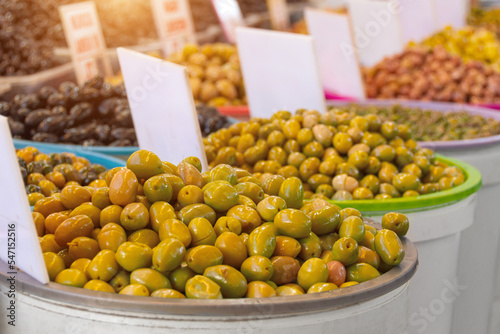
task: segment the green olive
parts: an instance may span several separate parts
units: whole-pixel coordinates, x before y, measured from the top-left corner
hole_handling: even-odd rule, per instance
[[[229,184],[221,183],[208,183],[203,193],[204,195],[204,202],[213,209],[218,212],[224,212],[228,210],[232,207],[238,204],[239,198],[238,190],[234,187]]]
[[[149,215],[151,227],[154,231],[158,232],[161,224],[164,220],[170,219],[177,218],[174,208],[167,202],[160,201],[152,204],[149,210]]]
[[[131,272],[137,269],[141,268],[150,267],[152,264],[152,256],[153,252],[151,248],[145,244],[134,242],[125,242],[120,245],[117,251],[115,256],[117,261],[120,266],[126,270]]]
[[[190,245],[193,247],[201,245],[214,245],[216,240],[217,236],[213,227],[211,223],[207,219],[199,217],[200,218],[195,218],[191,220],[188,226],[189,231],[191,235],[192,240]]]
[[[308,237],[297,239],[301,246],[301,250],[299,254],[300,258],[305,261],[313,257],[319,257],[322,251],[321,242],[317,235],[311,232]]]
[[[178,291],[182,293],[186,292],[185,291],[185,287],[186,283],[188,280],[196,275],[196,273],[189,268],[189,267],[181,265],[171,272],[169,276],[169,279],[173,288]]]
[[[328,291],[338,289],[338,286],[333,283],[326,283],[320,282],[322,283],[316,283],[311,286],[308,290],[307,293],[316,293]]]
[[[111,285],[110,285],[106,282],[99,280],[90,280],[82,287],[85,289],[96,291],[112,293],[115,293],[115,291]]]
[[[187,281],[185,290],[187,298],[198,299],[223,299],[220,286],[210,279],[210,278],[199,275],[196,275]]]
[[[196,273],[201,274],[203,273],[205,269],[211,266],[219,265],[223,263],[223,254],[217,247],[209,245],[201,245],[189,249],[186,254],[186,262],[188,267]]]
[[[119,269],[119,266],[117,261],[115,252],[108,250],[102,250],[91,260],[90,264],[86,268],[88,276],[92,279],[98,279],[106,282],[111,280],[117,273]]]
[[[256,255],[258,256],[249,256],[242,264],[240,270],[243,275],[244,275],[248,282],[255,281],[266,281],[270,280],[273,275],[274,270],[271,260],[265,257]]]
[[[149,291],[146,286],[145,286],[141,284],[130,284],[126,286],[121,290],[120,290],[119,294],[129,295],[140,296],[148,296],[150,295]]]
[[[263,298],[276,296],[276,290],[271,286],[267,283],[262,281],[253,281],[249,283],[248,282],[247,291],[245,297],[248,298]]]
[[[392,213],[387,213],[383,216],[382,221],[382,228],[391,230],[395,232],[400,238],[406,235],[409,229],[409,221],[407,217],[403,214],[391,212]]]
[[[378,254],[383,262],[388,265],[393,266],[397,265],[404,259],[405,253],[402,243],[397,234],[393,231],[386,229],[382,229],[384,230],[379,231],[375,237],[375,249]]]
[[[173,270],[179,266],[183,260],[186,253],[186,249],[184,245],[180,240],[173,238],[166,238],[161,241],[153,250],[152,258],[152,262],[153,268],[160,272],[168,272]]]
[[[77,269],[64,269],[56,276],[55,281],[57,283],[70,286],[83,288],[88,281],[86,275],[81,271]]]
[[[308,236],[311,231],[312,223],[310,219],[302,211],[294,209],[286,209],[281,211],[276,215],[274,220],[274,224],[278,231],[279,235],[287,236],[295,238],[304,238]]]
[[[347,237],[342,237],[337,241],[336,241],[332,248],[332,253],[335,261],[341,262],[344,266],[348,266],[356,262],[359,254],[359,248],[357,243],[354,239]]]
[[[237,270],[230,266],[224,265],[219,265],[206,268],[204,272],[204,276],[209,278],[220,286],[220,290],[224,298],[239,298],[243,297],[246,293],[247,289],[247,281],[243,274]]]
[[[302,206],[304,193],[304,189],[302,183],[298,177],[292,177],[285,180],[282,184],[279,191],[279,197],[283,198],[286,202],[287,208],[292,209],[298,209]]]
[[[354,216],[350,216],[345,218],[340,226],[339,235],[341,238],[346,237],[354,239],[358,244],[364,239],[365,231],[365,225],[362,219],[358,217]]]
[[[144,285],[148,289],[149,293],[151,293],[157,290],[162,289],[171,288],[171,284],[168,278],[159,272],[155,270],[148,268],[143,268],[135,270],[131,273],[130,278],[130,284],[140,284]]]
[[[159,289],[151,293],[151,297],[170,298],[185,299],[186,297],[180,292],[173,289]]]
[[[64,261],[60,256],[53,252],[44,252],[43,256],[49,277],[51,281],[55,281],[56,278],[59,273],[65,269],[65,265]]]
[[[223,255],[223,264],[232,266],[238,270],[247,257],[248,256],[246,243],[240,237],[234,233],[230,232],[223,232],[217,239],[215,243],[215,247],[217,247]]]
[[[322,260],[318,258],[310,258],[301,266],[299,271],[297,275],[297,282],[304,290],[308,290],[312,286],[317,283],[322,283],[327,282],[328,276],[328,269],[326,263]]]
[[[347,267],[347,274],[346,279],[349,283],[349,281],[353,281],[361,283],[375,278],[381,275],[374,267],[369,264],[365,263],[357,263]]]
[[[192,219],[197,218],[204,218],[208,220],[213,226],[216,221],[216,214],[214,210],[209,206],[205,204],[193,204],[182,208],[178,213],[178,217],[168,217],[171,218],[177,218],[187,225],[191,222]]]

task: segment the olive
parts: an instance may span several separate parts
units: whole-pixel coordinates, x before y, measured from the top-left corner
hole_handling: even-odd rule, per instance
[[[64,269],[56,276],[55,281],[57,283],[70,286],[83,288],[88,281],[84,273],[81,271],[77,269]]]
[[[184,245],[180,240],[173,238],[165,238],[153,249],[152,258],[152,262],[153,268],[160,272],[166,272],[171,271],[178,267],[183,260],[186,253],[186,249]]]
[[[265,282],[261,281],[253,281],[249,283],[248,283],[246,295],[244,295],[248,298],[264,298],[276,296],[276,291],[272,286]]]
[[[334,260],[341,262],[344,266],[348,266],[356,262],[359,254],[359,248],[357,242],[353,239],[349,237],[343,237],[336,241],[332,248],[332,252]]]
[[[286,209],[281,211],[276,215],[274,220],[274,224],[279,234],[295,238],[304,238],[308,236],[311,231],[312,223],[310,219],[301,211],[294,209]]]
[[[203,275],[207,277],[216,283],[220,286],[220,290],[224,298],[241,298],[246,294],[247,290],[247,281],[243,274],[237,270],[230,266],[224,265],[218,265],[206,268]]]
[[[137,269],[146,267],[150,267],[152,264],[152,258],[153,252],[150,247],[144,244],[135,242],[130,242],[128,241],[123,243],[119,246],[115,256],[118,263],[122,268],[126,270],[131,272]]]
[[[171,288],[171,284],[168,278],[159,272],[155,270],[148,268],[140,268],[142,269],[137,269],[132,272],[130,276],[130,284],[140,284],[146,286],[150,294],[155,291],[161,289],[166,289]]]
[[[301,266],[299,271],[297,275],[297,282],[304,290],[308,290],[312,286],[317,283],[322,283],[327,282],[328,276],[328,269],[326,264],[323,260],[316,258],[310,258]]]
[[[186,297],[196,299],[223,299],[220,286],[210,279],[210,278],[199,275],[196,275],[188,280],[186,284]]]
[[[188,267],[195,272],[199,274],[203,273],[205,269],[211,266],[219,265],[223,263],[223,254],[217,247],[209,245],[201,245],[187,250],[186,257],[186,262]]]
[[[270,280],[273,275],[274,270],[271,260],[267,258],[262,256],[257,255],[248,257],[241,265],[240,271],[244,275],[248,282],[255,281],[266,281]]]

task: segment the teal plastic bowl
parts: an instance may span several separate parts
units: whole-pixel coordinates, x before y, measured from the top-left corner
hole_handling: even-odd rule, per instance
[[[89,150],[81,146],[71,145],[52,144],[42,143],[35,143],[30,141],[18,140],[14,140],[14,145],[16,149],[21,149],[28,146],[32,146],[37,148],[40,152],[48,154],[53,153],[73,153],[78,156],[88,159],[91,163],[102,164],[105,168],[110,169],[117,167],[122,167],[126,165],[125,161],[121,159]]]

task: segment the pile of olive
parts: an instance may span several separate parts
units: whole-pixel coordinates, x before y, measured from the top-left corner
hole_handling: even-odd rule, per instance
[[[437,161],[432,150],[419,148],[416,141],[411,138],[410,126],[389,121],[384,122],[376,115],[354,116],[341,110],[333,109],[323,114],[316,111],[298,110],[295,116],[285,110],[275,114],[269,119],[253,119],[248,122],[233,124],[227,129],[220,130],[208,136],[204,141],[207,158],[212,167],[222,163],[239,167],[251,172],[267,191],[276,183],[290,177],[297,177],[303,182],[307,198],[318,198],[338,200],[382,199],[418,196],[449,189],[463,183],[465,179],[461,170]]]
[[[79,144],[85,146],[137,146],[137,142],[130,109],[123,84],[114,86],[104,82],[102,77],[98,77],[80,86],[72,82],[64,82],[57,89],[49,86],[43,88],[36,94],[18,94],[9,102],[0,100],[0,115],[7,116],[12,134],[14,138],[30,140],[38,142]],[[204,136],[229,124],[229,120],[215,109],[198,104],[197,109],[200,126]]]
[[[35,147],[26,147],[16,152],[19,166],[26,189],[31,207],[40,200],[45,199],[47,203],[51,203],[51,196],[60,193],[63,188],[68,185],[78,185],[92,187],[99,183],[98,179],[101,174],[108,172],[102,165],[90,163],[88,159],[82,157],[78,157],[71,153],[58,153],[48,154],[40,153]]]
[[[218,165],[208,172],[201,173],[201,164],[199,158],[189,157],[177,165],[162,161],[151,152],[140,150],[131,155],[125,167],[115,168],[102,175],[92,186],[67,185],[60,193],[35,203],[33,215],[50,280],[61,284],[112,293],[169,298],[186,298],[208,299],[281,296],[320,292],[351,286],[377,277],[400,263],[406,254],[400,239],[409,229],[408,219],[403,214],[391,213],[384,215],[381,231],[364,222],[358,210],[342,208],[319,199],[304,204],[302,182],[296,177],[275,181],[266,195],[263,185],[246,171],[226,165]]]
[[[246,97],[240,68],[239,59],[236,47],[226,44],[219,43],[217,44],[207,44],[200,47],[193,45],[187,45],[182,51],[172,55],[167,60],[186,66],[188,71],[191,86],[195,100],[213,106],[238,105],[242,105],[246,104]]]
[[[467,27],[460,29],[454,29],[451,27],[446,27],[445,29],[428,38],[421,43],[430,47],[434,47],[438,45],[442,46],[451,54],[460,56],[465,61],[477,60],[492,66],[495,70],[500,71],[500,42],[494,33],[484,28]]]
[[[54,55],[53,49],[64,40],[64,37],[61,25],[54,25],[54,21],[59,21],[57,8],[49,1],[25,0],[0,0],[0,76],[12,76],[27,75],[53,67],[60,63]]]
[[[465,140],[500,135],[500,121],[492,118],[486,118],[480,115],[475,115],[466,111],[452,112],[445,112],[402,106],[397,104],[389,106],[370,106],[354,105],[338,108],[353,115],[365,115],[374,114],[380,117],[381,121],[391,121],[397,124],[405,125],[409,126],[414,139],[418,141],[442,141]]]
[[[431,49],[424,46],[406,48],[402,53],[386,58],[373,67],[364,70],[364,78],[368,97],[385,99],[392,98],[478,104],[483,103],[500,103],[500,74],[491,67],[477,61],[466,62],[458,56],[449,54],[441,45]]]
[[[80,86],[72,82],[64,82],[57,88],[48,86],[44,87],[36,94],[18,94],[9,102],[0,102],[0,114],[8,117],[11,131],[14,138],[31,140],[39,142],[80,144],[86,146],[132,146],[137,145],[131,114],[123,86],[114,86],[104,83],[103,77],[98,77]]]

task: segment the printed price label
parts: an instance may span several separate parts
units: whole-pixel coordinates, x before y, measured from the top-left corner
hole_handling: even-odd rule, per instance
[[[112,71],[111,66],[106,54],[106,47],[96,9],[94,2],[84,2],[61,6],[60,5],[59,10],[64,30],[67,43],[71,53],[78,82],[81,84],[88,80],[93,78],[96,74],[103,72],[107,76],[112,76]]]
[[[178,51],[182,50],[185,44],[196,42],[193,22],[189,2],[184,0],[151,0],[156,27],[162,43],[162,49],[165,56],[167,56]]]

